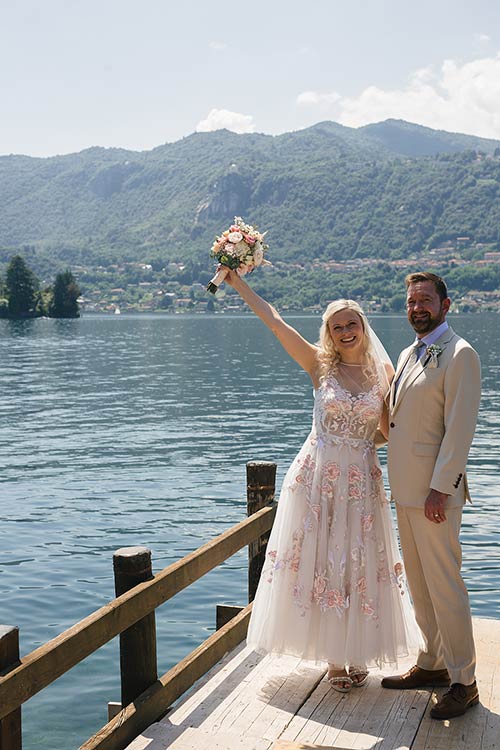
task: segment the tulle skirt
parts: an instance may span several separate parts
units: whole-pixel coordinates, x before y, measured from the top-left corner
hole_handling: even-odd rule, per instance
[[[248,643],[257,651],[296,655],[304,659],[342,665],[370,666],[395,665],[397,660],[423,644],[406,587],[402,562],[399,554],[390,507],[385,494],[378,458],[372,441],[318,436],[312,431],[284,478],[275,521],[267,548],[266,559],[255,600],[248,633]]]

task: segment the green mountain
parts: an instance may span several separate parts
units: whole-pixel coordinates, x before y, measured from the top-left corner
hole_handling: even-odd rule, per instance
[[[500,145],[499,141],[456,133],[451,133],[409,123],[400,120],[388,119],[390,120],[361,127],[359,131],[378,141],[395,154],[413,157],[462,152],[466,150],[480,151],[487,154],[493,154]]]
[[[500,142],[425,128],[400,121],[390,120],[358,129],[347,128],[330,121],[303,130],[278,136],[258,134],[238,135],[225,130],[209,133],[197,133],[146,152],[93,148],[74,154],[41,159],[22,156],[0,156],[0,263],[15,251],[27,253],[38,263],[99,265],[113,260],[156,261],[192,259],[209,267],[208,251],[214,236],[238,214],[266,231],[272,260],[375,258],[396,259],[463,235],[498,248],[500,240]]]

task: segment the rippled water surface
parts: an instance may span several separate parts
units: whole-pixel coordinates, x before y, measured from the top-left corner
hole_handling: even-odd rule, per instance
[[[245,517],[245,461],[255,458],[278,461],[278,482],[306,436],[311,423],[312,391],[307,376],[291,361],[260,322],[252,317],[206,316],[121,316],[87,316],[75,321],[40,320],[19,322],[0,321],[0,623],[19,626],[24,655],[113,598],[112,554],[119,547],[139,544],[151,547],[156,572]],[[498,518],[500,392],[499,383],[500,357],[499,316],[453,316],[451,324],[479,350],[483,366],[483,398],[479,423],[469,463],[469,481],[475,505],[466,508],[463,525],[464,571],[475,615],[500,618],[500,537]],[[27,703],[23,709],[24,747],[63,750],[78,746],[106,722],[106,702],[119,699],[118,644],[113,641]],[[160,675],[213,631],[216,603],[246,603],[246,552],[242,552],[157,611]],[[404,317],[382,315],[371,320],[393,358],[413,337]],[[319,323],[317,316],[289,319],[309,340],[316,340]]]

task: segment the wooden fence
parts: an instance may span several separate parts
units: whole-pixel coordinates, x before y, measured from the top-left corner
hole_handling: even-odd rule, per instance
[[[269,462],[248,462],[247,467],[247,518],[196,550],[152,576],[150,551],[143,547],[118,550],[114,557],[116,598],[55,638],[24,657],[19,659],[19,632],[16,627],[0,626],[0,750],[21,750],[21,705],[37,693],[116,636],[120,635],[120,661],[122,704],[118,707],[116,715],[98,732],[81,746],[81,750],[122,750],[142,731],[165,714],[174,701],[178,698],[229,651],[245,638],[253,600],[265,555],[265,549],[276,511],[274,500],[276,464]],[[248,590],[250,603],[244,608],[221,608],[218,613],[218,630],[190,654],[161,677],[157,677],[156,658],[155,609],[247,545],[249,546]]]

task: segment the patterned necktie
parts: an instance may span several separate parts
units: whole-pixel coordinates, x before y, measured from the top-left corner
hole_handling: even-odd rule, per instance
[[[422,349],[425,345],[424,341],[419,341],[413,345],[412,349],[408,358],[395,384],[394,393],[394,402],[401,381],[404,377],[417,362],[421,353]]]
[[[409,369],[415,365],[420,357],[422,349],[425,345],[424,341],[420,341],[414,344],[407,363],[405,370]]]

